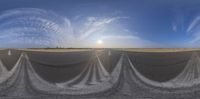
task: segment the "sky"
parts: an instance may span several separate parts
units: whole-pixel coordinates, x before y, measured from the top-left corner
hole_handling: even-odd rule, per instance
[[[61,47],[65,48],[78,47],[95,47],[118,48],[196,48],[200,47],[200,0],[0,0],[0,48],[34,48]]]

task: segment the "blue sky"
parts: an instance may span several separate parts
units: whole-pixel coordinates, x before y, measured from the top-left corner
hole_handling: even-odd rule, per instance
[[[1,0],[0,3],[0,47],[71,47],[163,47],[167,48],[180,47],[200,47],[200,2],[197,0],[70,0]],[[102,41],[102,44],[98,44],[98,41]]]

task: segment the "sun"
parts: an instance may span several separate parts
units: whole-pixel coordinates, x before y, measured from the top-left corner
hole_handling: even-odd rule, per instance
[[[97,43],[99,44],[103,44],[103,41],[102,40],[98,40]]]

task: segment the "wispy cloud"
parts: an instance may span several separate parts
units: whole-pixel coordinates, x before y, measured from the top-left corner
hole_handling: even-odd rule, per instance
[[[107,36],[104,36],[100,39],[127,39],[125,40],[130,39],[136,39],[134,40],[139,39],[141,39],[137,36],[129,35],[111,35]]]
[[[172,24],[172,30],[175,32],[177,32],[177,24],[173,23]]]
[[[7,11],[3,13],[0,17],[0,22],[1,20],[0,27],[0,31],[1,35],[0,36],[1,40],[11,40],[16,42],[17,43],[24,43],[30,44],[35,43],[42,46],[48,46],[46,45],[53,46],[66,46],[70,43],[67,41],[73,39],[73,36],[68,35],[66,35],[72,31],[72,28],[70,20],[64,17],[58,15],[51,11],[49,11],[33,8],[22,8],[20,9],[16,9]]]
[[[126,17],[118,17],[104,18],[90,17],[87,18],[87,22],[86,22],[84,27],[85,27],[80,35],[80,39],[84,39],[91,35],[92,34],[99,33],[99,32],[104,30],[105,27],[113,22],[118,20],[121,19],[128,18]]]
[[[200,41],[200,33],[195,33],[193,36],[195,37],[189,42],[192,43],[196,43]]]
[[[135,47],[147,48],[150,47],[164,47],[163,45],[149,40],[145,40],[145,39],[138,37],[140,36],[134,35],[107,35],[109,36],[104,36],[101,38],[100,39],[107,41],[114,41],[109,43],[111,44],[106,45],[108,46],[112,45],[113,46],[118,47],[122,46],[120,47],[128,47],[126,48]]]
[[[18,45],[26,47],[58,47],[56,46],[63,47],[94,47],[94,42],[88,38],[97,39],[95,40],[101,39],[107,41],[105,45],[110,43],[109,47],[113,47],[112,43],[116,43],[115,45],[119,47],[124,44],[131,47],[143,46],[152,45],[156,45],[155,43],[141,38],[137,35],[137,32],[130,31],[130,30],[122,26],[121,21],[130,18],[128,17],[117,16],[113,17],[83,17],[77,16],[73,21],[63,16],[58,15],[52,11],[48,11],[39,9],[31,8],[23,8],[21,9],[16,9],[7,11],[0,15],[0,41],[5,43],[5,45],[11,45],[13,46]],[[72,23],[74,21],[79,21],[79,19],[85,19],[79,27]],[[121,25],[119,27],[115,27],[119,25],[117,24]],[[129,42],[130,43],[126,43],[126,41]]]
[[[200,42],[200,16],[199,15],[197,16],[192,20],[187,29],[186,32],[190,34],[191,36],[192,34],[193,39],[190,41],[189,42],[190,44],[194,44],[195,43]]]
[[[193,28],[194,30],[196,26],[199,25],[200,21],[200,16],[196,16],[198,17],[195,17],[191,23],[189,25],[187,29],[187,32],[192,32]]]

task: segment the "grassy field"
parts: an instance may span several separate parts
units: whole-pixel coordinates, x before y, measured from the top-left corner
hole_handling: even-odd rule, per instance
[[[128,48],[126,49],[122,49],[120,50],[127,51],[141,52],[174,52],[187,51],[200,51],[200,48]]]
[[[86,48],[88,49],[84,48],[77,48],[63,49],[56,48],[54,49],[46,49],[39,48],[35,49],[19,49],[17,50],[31,51],[35,51],[48,52],[70,52],[83,51],[87,51],[92,50],[90,49]]]
[[[200,51],[200,48],[113,48],[116,50],[126,51],[141,52],[173,52],[188,51]],[[89,51],[94,49],[98,50],[96,49],[100,50],[105,49],[107,48],[25,48],[23,49],[16,49],[18,50],[31,51],[35,51],[50,52],[69,52],[84,51]],[[5,49],[0,49],[0,50],[4,50]]]

